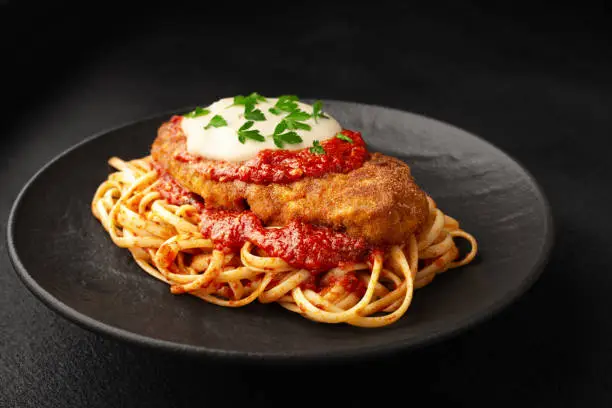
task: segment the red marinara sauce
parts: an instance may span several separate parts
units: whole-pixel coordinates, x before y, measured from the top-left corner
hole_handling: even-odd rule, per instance
[[[158,167],[157,169],[159,176],[159,182],[155,188],[162,196],[164,198],[171,204],[180,206],[181,205],[190,204],[200,211],[204,209],[204,200],[198,195],[189,191],[176,182],[168,173],[162,172]]]
[[[301,284],[302,289],[309,289],[320,293],[325,287],[331,287],[338,284],[344,288],[349,293],[354,293],[361,298],[365,293],[367,288],[365,283],[358,278],[354,271],[346,272],[341,278],[330,278],[324,285],[321,281],[320,276],[312,275],[306,281]]]
[[[320,177],[328,173],[347,173],[362,166],[369,156],[365,143],[360,132],[343,129],[341,133],[352,141],[344,140],[336,137],[320,142],[321,146],[325,150],[325,154],[318,154],[310,152],[309,148],[297,150],[262,150],[253,158],[240,163],[207,160],[190,154],[184,149],[175,154],[174,158],[182,162],[197,163],[197,169],[207,175],[211,180],[223,182],[238,180],[249,183],[260,184],[276,183],[281,184],[290,183],[306,177]],[[170,119],[172,130],[176,135],[180,133],[182,116],[174,116]]]
[[[353,238],[343,233],[334,231],[328,227],[315,226],[310,224],[298,221],[293,221],[283,227],[266,229],[258,218],[250,211],[236,212],[206,209],[202,211],[200,228],[203,236],[211,239],[220,250],[227,249],[239,250],[247,240],[265,251],[267,255],[281,258],[293,267],[306,269],[315,274],[328,270],[345,262],[362,262],[370,252],[370,247],[363,238]]]

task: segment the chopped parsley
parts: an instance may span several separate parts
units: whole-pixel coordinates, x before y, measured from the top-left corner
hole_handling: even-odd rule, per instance
[[[318,154],[321,155],[326,153],[323,147],[318,140],[314,140],[313,142],[313,146],[309,148],[309,151],[314,154]]]
[[[247,96],[240,95],[234,96],[234,102],[231,106],[244,105],[244,117],[249,121],[262,121],[266,120],[265,116],[260,109],[255,109],[255,105],[260,101],[265,102],[266,98],[256,92],[254,92]]]
[[[278,99],[274,107],[269,109],[270,112],[278,116],[282,112],[286,112],[291,113],[298,110],[298,106],[297,101],[299,100],[297,96],[293,95],[281,95]]]
[[[238,139],[243,145],[246,141],[246,139],[249,139],[261,142],[265,142],[265,137],[261,134],[259,130],[255,129],[250,129],[254,123],[253,121],[247,121],[242,125],[238,131]]]
[[[312,117],[315,121],[316,123],[318,118],[323,118],[327,119],[328,117],[322,111],[322,102],[318,99],[313,105],[313,110]]]
[[[343,140],[352,144],[355,142],[349,137],[341,133],[338,133],[334,136],[337,138]]]
[[[287,131],[279,134],[273,134],[273,139],[276,146],[282,149],[284,147],[284,143],[291,144],[299,144],[304,140],[294,131]]]
[[[244,116],[246,120],[253,121],[263,121],[266,119],[264,115],[260,109],[256,109],[255,110],[254,105],[245,105],[245,112]]]
[[[238,95],[234,97],[234,104],[232,105],[243,105],[247,106],[249,105],[253,106],[259,102],[261,101],[264,102],[266,101],[266,98],[262,96],[256,92],[254,92],[247,96],[239,95]]]
[[[211,112],[209,110],[204,108],[198,107],[197,107],[192,111],[184,114],[183,116],[187,118],[193,118],[207,115]]]
[[[306,120],[310,115],[297,109],[297,105],[294,101],[298,98],[294,96],[283,96],[278,99],[284,101],[279,105],[277,101],[277,106],[280,106],[279,109],[288,109],[288,104],[295,104],[295,110],[280,121],[276,126],[272,135],[274,143],[277,147],[282,149],[285,143],[290,144],[298,144],[304,141],[294,130],[296,129],[311,130],[310,126],[300,121]]]
[[[290,113],[290,114],[283,118],[281,122],[285,122],[287,129],[294,129],[311,130],[311,126],[305,123],[301,122],[310,118],[309,114],[298,109]]]
[[[211,118],[210,122],[206,125],[204,129],[209,129],[207,128],[213,127],[217,128],[220,127],[227,126],[227,122],[226,121],[223,117],[219,115],[216,115]]]

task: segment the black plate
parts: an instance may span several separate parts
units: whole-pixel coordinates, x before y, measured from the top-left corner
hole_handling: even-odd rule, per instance
[[[89,329],[141,344],[198,355],[244,359],[265,359],[270,361],[362,356],[403,349],[444,338],[491,316],[526,290],[540,274],[551,246],[552,224],[546,199],[533,179],[519,164],[490,144],[458,128],[424,117],[388,108],[344,102],[327,101],[327,110],[347,128],[361,131],[370,149],[399,157],[411,166],[417,181],[437,202],[441,209],[461,222],[462,227],[477,238],[480,245],[479,256],[472,264],[440,276],[430,285],[417,291],[412,306],[400,321],[385,328],[365,329],[342,325],[329,325],[311,322],[276,305],[255,304],[236,309],[217,307],[188,295],[178,296],[170,294],[168,286],[147,275],[133,261],[127,250],[116,247],[89,210],[93,193],[111,170],[105,161],[112,155],[130,159],[147,155],[157,128],[170,114],[165,114],[97,135],[64,152],[38,172],[21,191],[12,209],[8,230],[8,247],[15,269],[30,290],[55,311]]]

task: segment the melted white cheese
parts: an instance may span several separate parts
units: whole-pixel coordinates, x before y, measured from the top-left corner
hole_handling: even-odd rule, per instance
[[[211,112],[205,115],[193,118],[184,117],[181,123],[182,128],[187,140],[187,150],[190,154],[214,160],[223,160],[233,162],[243,161],[253,158],[263,149],[279,149],[274,143],[272,135],[276,126],[289,113],[283,112],[278,115],[271,114],[268,109],[274,106],[277,99],[269,98],[256,104],[254,109],[259,109],[265,116],[265,121],[254,121],[253,126],[248,130],[257,129],[267,139],[263,142],[247,139],[244,144],[239,141],[238,130],[247,121],[244,117],[245,105],[233,106],[233,98],[224,98],[206,107]],[[311,147],[315,140],[322,141],[332,138],[342,129],[339,123],[325,112],[326,118],[308,119],[302,122],[311,126],[311,130],[294,130],[304,141],[298,144],[289,144],[285,143],[283,149],[294,150]],[[215,115],[220,115],[227,122],[227,126],[205,128]],[[297,101],[300,110],[312,114],[313,106]]]

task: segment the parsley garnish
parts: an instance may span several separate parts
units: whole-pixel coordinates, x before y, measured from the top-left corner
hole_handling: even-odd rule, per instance
[[[273,135],[273,139],[276,146],[282,149],[284,147],[284,143],[291,144],[297,144],[302,142],[303,140],[296,132],[292,131],[286,131],[288,132]]]
[[[254,109],[253,105],[249,104],[245,105],[245,113],[244,115],[245,119],[252,121],[263,121],[266,119],[264,115],[260,109]]]
[[[275,128],[273,138],[275,145],[280,148],[283,148],[284,143],[291,144],[297,144],[302,142],[303,140],[294,130],[298,129],[307,130],[311,129],[310,125],[300,122],[309,118],[309,114],[298,109],[296,109],[280,121]]]
[[[274,133],[274,135],[280,134],[286,130],[287,128],[287,123],[284,121],[280,121],[275,128]]]
[[[275,128],[274,133],[272,136],[276,146],[282,149],[285,143],[290,144],[297,144],[302,142],[304,140],[294,131],[288,131],[288,121],[282,120]]]
[[[253,106],[258,103],[257,102],[261,101],[265,102],[266,100],[267,99],[256,92],[254,92],[247,96],[239,95],[238,95],[234,97],[234,105],[249,105]]]
[[[322,102],[318,100],[313,104],[313,110],[312,117],[315,121],[316,122],[318,118],[323,118],[327,119],[328,117],[322,111]]]
[[[318,140],[314,140],[313,142],[313,146],[309,148],[309,151],[314,154],[318,154],[321,155],[326,153],[324,149]]]
[[[275,130],[275,136],[286,129],[293,130],[299,129],[304,130],[311,130],[311,126],[303,122],[311,117],[311,115],[299,109],[297,102],[299,100],[297,96],[293,95],[281,95],[278,99],[274,107],[269,109],[270,112],[276,115],[286,112],[289,114],[283,118]],[[281,126],[282,130],[276,130]]]
[[[294,129],[311,130],[311,126],[301,122],[310,118],[309,114],[300,110],[295,110],[284,118],[283,118],[282,122],[286,122],[287,129]]]
[[[183,115],[184,117],[189,118],[193,118],[201,116],[204,116],[210,113],[211,112],[207,109],[202,108],[200,107],[196,107],[195,110],[194,110]]]
[[[252,92],[249,96],[238,95],[234,97],[234,102],[232,106],[241,105],[245,105],[245,111],[244,115],[247,120],[254,121],[263,121],[266,119],[263,113],[259,109],[255,109],[255,105],[260,101],[266,101],[266,98],[260,95],[256,92]]]
[[[226,121],[223,117],[219,115],[214,115],[216,116],[213,116],[208,124],[204,129],[209,129],[207,128],[213,127],[217,128],[220,127],[227,126],[227,122]]]
[[[282,111],[290,113],[298,109],[297,101],[299,100],[297,96],[293,95],[281,95],[278,99],[274,107],[269,109],[270,112],[276,115],[280,114]]]
[[[349,137],[341,133],[338,133],[334,136],[337,138],[343,140],[352,144],[354,143],[352,139]]]
[[[261,134],[259,130],[254,129],[248,130],[253,126],[254,122],[252,121],[247,121],[242,125],[238,131],[238,137],[239,141],[243,144],[245,143],[246,139],[249,139],[261,142],[265,141],[265,137]]]

